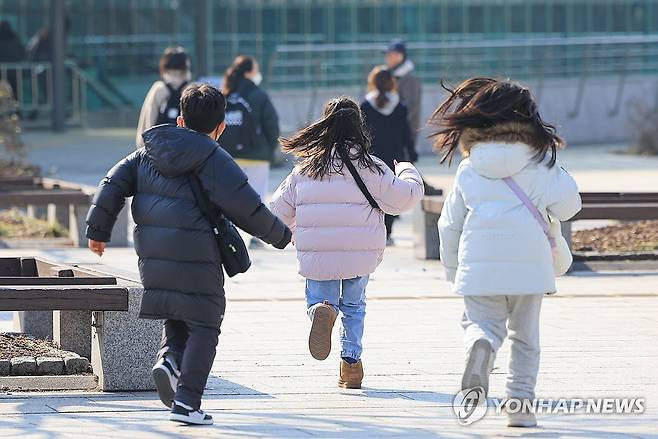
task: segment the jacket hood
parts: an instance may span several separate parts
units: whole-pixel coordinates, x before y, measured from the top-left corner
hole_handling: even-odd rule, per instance
[[[376,99],[379,95],[379,91],[373,90],[366,95],[365,98],[374,109],[383,115],[387,116],[391,114],[396,108],[400,101],[399,95],[396,93],[391,93],[389,92],[385,94],[389,99],[385,106],[381,108],[376,105]]]
[[[414,63],[410,60],[408,59],[403,62],[403,63],[396,67],[393,71],[394,76],[398,78],[406,75],[413,71],[415,67]]]
[[[472,167],[479,175],[489,178],[499,179],[515,175],[528,165],[532,161],[534,153],[529,145],[522,143],[507,143],[493,142],[491,143],[477,143],[470,151],[469,160]]]
[[[514,122],[496,124],[492,126],[483,128],[469,128],[464,130],[460,137],[460,149],[465,157],[470,157],[471,164],[477,173],[487,178],[503,178],[514,175],[524,168],[528,163],[534,159],[536,153],[542,146],[542,140],[531,125]]]
[[[169,124],[155,126],[144,132],[142,136],[145,144],[146,155],[158,172],[167,177],[175,177],[189,173],[202,165],[218,147],[217,143],[208,136],[186,128],[179,127]]]

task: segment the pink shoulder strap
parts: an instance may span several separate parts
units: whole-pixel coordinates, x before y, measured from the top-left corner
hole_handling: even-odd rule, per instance
[[[514,193],[530,212],[540,225],[549,240],[551,247],[555,247],[556,245],[555,240],[549,236],[549,231],[550,227],[537,207],[532,202],[523,190],[512,177],[506,177],[502,179]]]

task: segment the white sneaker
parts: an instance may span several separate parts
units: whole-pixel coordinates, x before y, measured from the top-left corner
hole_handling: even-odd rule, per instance
[[[536,417],[534,413],[525,413],[521,411],[515,413],[507,412],[508,427],[521,427],[528,428],[537,426],[537,422]]]
[[[173,421],[181,422],[186,424],[199,425],[213,425],[213,417],[204,413],[201,409],[195,410],[188,406],[177,401],[174,401],[169,419]]]
[[[163,404],[171,409],[180,376],[180,372],[174,360],[163,356],[155,365],[152,370],[152,374],[158,394]]]
[[[489,379],[493,366],[493,352],[491,344],[486,339],[479,339],[473,345],[469,353],[462,379],[461,388],[463,390],[478,387],[482,387],[486,396],[488,395]]]

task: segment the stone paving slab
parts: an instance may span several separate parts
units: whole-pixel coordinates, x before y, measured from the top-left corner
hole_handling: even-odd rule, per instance
[[[306,350],[307,322],[302,301],[229,302],[226,320],[203,407],[217,419],[212,428],[188,428],[169,423],[166,412],[153,393],[118,393],[16,394],[0,396],[0,437],[87,437],[83,432],[110,437],[428,437],[517,437],[523,435],[546,437],[656,437],[658,378],[655,367],[658,357],[658,347],[654,342],[658,334],[658,298],[653,297],[576,297],[561,299],[547,298],[542,309],[542,365],[537,389],[539,397],[647,397],[647,411],[640,415],[541,415],[541,428],[528,430],[507,429],[502,416],[491,414],[469,427],[458,426],[452,414],[451,401],[459,385],[463,358],[459,321],[461,301],[449,299],[374,300],[368,303],[364,361],[366,376],[363,390],[350,391],[336,388],[338,356],[336,349],[324,363],[311,359]],[[508,344],[501,349],[491,381],[491,397],[503,396]]]

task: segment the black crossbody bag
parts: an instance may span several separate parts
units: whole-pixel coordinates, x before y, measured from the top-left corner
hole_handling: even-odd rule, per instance
[[[349,158],[348,153],[343,150],[340,146],[336,146],[337,151],[348,170],[353,177],[358,187],[365,197],[373,209],[381,210],[378,204],[368,190],[360,175],[359,175],[352,162]]]
[[[250,267],[251,263],[247,248],[237,229],[229,219],[215,206],[210,202],[198,176],[192,173],[188,178],[196,203],[205,219],[210,223],[212,231],[220,253],[222,265],[227,275],[232,277],[238,274],[246,272]]]

